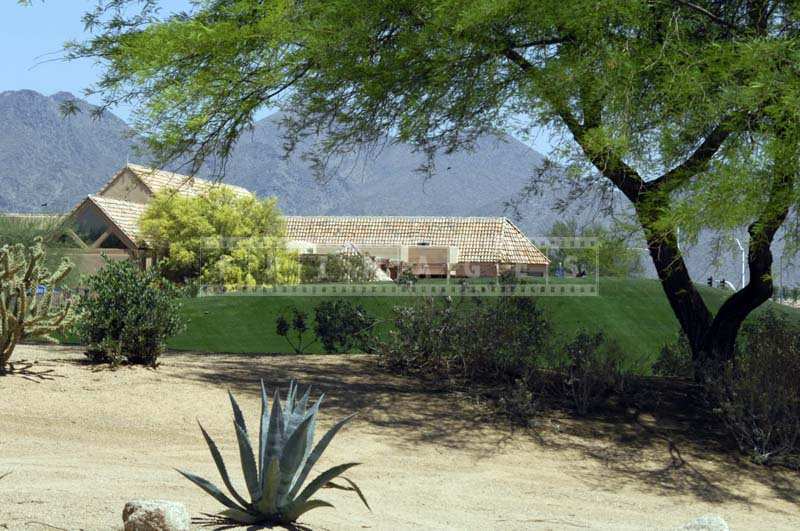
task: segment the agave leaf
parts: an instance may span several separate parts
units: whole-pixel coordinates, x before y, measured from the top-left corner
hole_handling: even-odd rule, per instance
[[[247,433],[247,429],[244,417],[240,408],[234,397],[230,391],[228,392],[234,414],[234,420],[236,424],[240,426],[245,433]]]
[[[306,459],[308,444],[307,433],[310,423],[314,420],[313,416],[305,419],[291,435],[284,448],[280,460],[281,477],[278,489],[278,503],[282,504],[285,500],[292,484],[292,480],[296,477],[305,457]]]
[[[300,399],[297,405],[297,409],[301,414],[305,415],[306,413],[311,390],[311,385],[309,385],[303,395]]]
[[[286,402],[284,410],[284,416],[288,416],[292,414],[294,410],[295,397],[297,386],[294,380],[290,380],[289,389],[287,393]]]
[[[360,463],[351,462],[335,466],[327,470],[319,475],[306,486],[301,493],[290,505],[297,503],[301,504],[309,499],[321,488],[329,482],[337,477],[349,469],[360,464]]]
[[[295,410],[295,411],[286,415],[285,422],[286,426],[283,435],[282,443],[284,446],[291,436],[297,429],[301,423],[305,419],[305,415],[301,414],[299,411]]]
[[[283,428],[282,423],[282,414],[279,393],[276,391],[273,401],[269,422],[266,447],[265,461],[269,461],[274,457],[279,457],[281,452],[281,441]]]
[[[324,392],[318,399],[312,407],[307,411],[306,416],[315,417],[319,410],[322,402],[325,397]],[[308,447],[312,447],[314,438],[316,425],[316,418],[311,423],[309,427],[308,436]]]
[[[290,512],[285,513],[285,516],[288,521],[293,522],[305,513],[313,509],[324,507],[335,508],[332,504],[323,500],[310,500],[292,507]]]
[[[322,437],[313,450],[306,461],[300,474],[295,481],[288,498],[294,498],[308,476],[311,470],[327,448],[333,438],[341,429],[348,422],[356,415],[352,414],[343,419],[330,428],[326,434]]]
[[[239,503],[244,507],[248,507],[249,505],[247,501],[239,494],[233,486],[228,473],[223,459],[217,446],[199,421],[198,422],[202,433],[209,448],[216,465],[224,484],[228,490]]]
[[[258,472],[244,417],[240,408],[233,395],[229,390],[229,395],[234,415],[234,421],[239,449],[241,462],[246,483],[252,500],[257,500],[260,496],[260,486],[258,478]]]
[[[327,483],[325,487],[348,491],[356,492],[356,493],[367,508],[371,511],[371,508],[368,503],[363,493],[356,483],[344,476],[340,476],[339,478],[344,481],[348,483],[350,487],[341,486],[331,481]]]
[[[214,485],[207,480],[203,478],[182,470],[176,469],[176,471],[194,483],[221,503],[229,508],[242,510],[243,508],[238,506],[234,501],[229,498]]]
[[[261,412],[259,434],[259,460],[258,464],[259,476],[259,482],[263,488],[265,469],[265,456],[267,437],[267,431],[269,424],[269,413],[267,391],[262,378],[261,380]]]
[[[270,460],[265,477],[265,483],[261,499],[258,501],[257,508],[262,514],[274,514],[277,509],[277,493],[280,480],[280,466],[278,457],[274,457]]]
[[[261,517],[239,509],[232,509],[234,508],[222,511],[218,515],[238,524],[248,525],[257,523]]]
[[[243,473],[247,487],[253,502],[261,497],[261,488],[258,478],[258,473],[252,448],[247,432],[239,425],[234,422],[236,431],[239,450]]]

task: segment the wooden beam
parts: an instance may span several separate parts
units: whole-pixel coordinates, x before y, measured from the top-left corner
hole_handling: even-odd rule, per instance
[[[84,249],[88,249],[89,247],[78,235],[73,229],[68,228],[64,230],[64,234],[72,239],[80,248]]]
[[[98,249],[103,243],[112,233],[113,232],[111,228],[109,228],[96,240],[92,243],[91,248],[94,249]]]

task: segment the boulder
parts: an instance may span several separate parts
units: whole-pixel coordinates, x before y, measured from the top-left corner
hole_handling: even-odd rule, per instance
[[[729,531],[729,527],[724,519],[716,515],[704,515],[693,520],[677,528],[676,531]]]
[[[123,512],[124,531],[188,531],[190,522],[188,512],[183,504],[166,500],[137,500],[126,503]]]

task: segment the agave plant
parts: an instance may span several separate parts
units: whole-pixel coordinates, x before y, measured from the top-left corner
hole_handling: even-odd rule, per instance
[[[243,415],[233,395],[229,393],[234,415],[234,421],[243,473],[250,500],[239,494],[233,486],[218,447],[202,426],[200,427],[222,479],[233,499],[207,480],[182,470],[177,471],[227,507],[217,517],[236,524],[289,525],[310,510],[320,507],[334,507],[329,502],[312,498],[321,487],[332,486],[356,492],[369,510],[369,505],[357,485],[345,477],[340,478],[350,484],[349,489],[330,482],[359,463],[345,463],[326,470],[302,488],[311,470],[336,434],[355,415],[350,415],[337,423],[324,435],[311,451],[317,416],[324,394],[309,408],[310,387],[298,399],[298,386],[291,381],[285,404],[281,405],[280,394],[276,391],[270,411],[266,389],[262,380],[261,385],[262,412],[260,422],[260,437],[257,456],[258,464],[250,440]]]

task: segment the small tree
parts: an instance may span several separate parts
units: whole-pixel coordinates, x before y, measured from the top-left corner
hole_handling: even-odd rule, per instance
[[[52,334],[69,323],[72,317],[70,301],[61,307],[54,307],[53,299],[54,291],[69,273],[73,266],[66,258],[52,274],[43,264],[45,257],[41,237],[36,237],[32,246],[26,246],[19,244],[0,247],[0,374],[3,374],[17,344],[24,338],[40,338],[51,341],[55,341]]]
[[[107,261],[104,267],[86,280],[90,295],[82,300],[78,308],[79,314],[77,332],[82,341],[89,346],[86,355],[95,361],[109,361],[109,345],[114,345],[113,350],[125,357],[129,363],[155,366],[159,355],[163,352],[167,339],[179,331],[183,324],[180,315],[180,290],[173,284],[163,278],[154,270],[143,271],[130,261]]]
[[[170,190],[157,194],[148,206],[140,222],[143,236],[160,256],[160,265],[163,275],[175,282],[186,282],[194,278],[208,284],[223,285],[231,289],[269,284],[297,282],[301,271],[296,254],[285,248],[285,224],[274,198],[260,200],[253,196],[239,195],[226,188],[216,188],[201,196],[187,197],[178,195]]]
[[[276,333],[285,339],[292,349],[297,354],[305,354],[307,349],[316,342],[316,338],[304,343],[304,335],[308,332],[307,317],[307,313],[292,307],[292,319],[290,323],[284,314],[280,314],[276,320]]]

